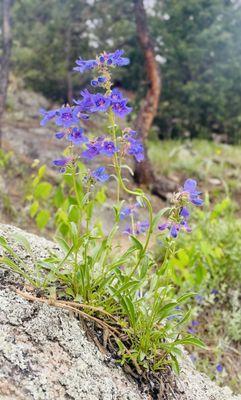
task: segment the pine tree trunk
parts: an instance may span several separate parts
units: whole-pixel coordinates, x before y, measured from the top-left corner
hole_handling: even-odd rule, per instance
[[[2,9],[2,28],[3,44],[2,55],[0,59],[0,148],[2,143],[2,126],[3,114],[5,109],[7,93],[9,74],[10,61],[12,41],[11,32],[11,20],[10,11],[12,3],[12,0],[3,0]]]
[[[143,0],[134,0],[134,9],[136,21],[137,35],[144,55],[146,71],[149,85],[145,98],[140,108],[136,121],[135,127],[139,134],[142,138],[145,149],[145,161],[140,163],[136,163],[134,176],[137,183],[147,185],[153,193],[163,198],[166,198],[166,192],[175,190],[176,185],[168,180],[164,176],[157,179],[150,161],[148,157],[146,145],[148,135],[154,119],[157,113],[160,95],[161,96],[162,82],[160,69],[155,59],[155,55],[154,48],[148,28],[146,12],[144,7]]]

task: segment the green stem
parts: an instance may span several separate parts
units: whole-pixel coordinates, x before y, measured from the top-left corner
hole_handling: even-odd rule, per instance
[[[127,193],[135,196],[139,196],[143,199],[147,206],[149,213],[149,228],[147,232],[146,240],[142,251],[139,254],[139,256],[136,264],[131,272],[130,276],[131,278],[138,268],[143,257],[147,249],[149,244],[152,231],[153,217],[153,211],[152,206],[149,200],[145,194],[138,191],[130,190],[132,189],[127,188],[122,178],[121,166],[118,157],[116,153],[115,152],[114,159],[114,165],[116,172],[117,176],[118,188],[118,202],[119,200],[119,196],[120,186]],[[115,120],[114,113],[111,111],[109,114],[109,116],[112,132],[113,137],[115,145],[117,145],[117,141],[115,125]]]

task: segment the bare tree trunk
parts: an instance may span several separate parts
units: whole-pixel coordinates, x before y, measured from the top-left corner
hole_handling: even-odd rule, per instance
[[[145,58],[146,70],[149,86],[143,103],[141,106],[137,117],[135,126],[141,137],[142,137],[145,150],[145,160],[140,163],[136,163],[135,168],[135,179],[137,183],[147,185],[153,193],[163,198],[166,198],[166,192],[175,190],[175,184],[163,177],[157,179],[155,175],[150,161],[148,157],[146,145],[147,138],[154,119],[157,113],[160,95],[161,96],[162,82],[160,69],[155,59],[155,54],[153,44],[148,29],[146,12],[144,7],[143,0],[134,0],[134,8],[136,21],[137,35]]]
[[[2,55],[0,59],[0,148],[2,144],[2,124],[3,114],[5,109],[7,93],[9,74],[10,60],[12,43],[11,30],[11,18],[10,11],[13,0],[3,0],[2,9],[2,26],[3,44]]]
[[[71,106],[72,105],[73,97],[73,93],[72,76],[71,59],[70,61],[71,55],[71,28],[70,23],[66,30],[66,50],[65,48],[66,54],[66,60],[67,72],[66,76],[67,92],[67,96],[68,102]]]

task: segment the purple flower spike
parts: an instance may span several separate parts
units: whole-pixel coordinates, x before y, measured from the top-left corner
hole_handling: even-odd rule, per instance
[[[94,171],[93,171],[91,175],[92,175],[92,177],[96,179],[98,181],[103,183],[107,181],[109,179],[109,175],[106,172],[106,171],[105,167],[99,167]]]
[[[72,132],[68,135],[68,140],[72,142],[72,143],[76,145],[80,145],[80,144],[88,142],[88,138],[83,135],[84,130],[81,128],[73,128]]]

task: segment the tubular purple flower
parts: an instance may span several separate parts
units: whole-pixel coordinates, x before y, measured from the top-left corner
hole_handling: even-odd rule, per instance
[[[67,106],[65,107],[63,107],[60,109],[58,111],[55,122],[58,126],[70,127],[71,125],[78,124],[79,121],[77,117],[73,111],[71,107]]]
[[[184,184],[183,189],[183,194],[188,194],[189,201],[195,205],[197,206],[201,206],[203,204],[203,200],[198,196],[202,193],[201,192],[196,190],[197,188],[197,183],[195,180],[191,179],[187,179]]]
[[[57,132],[55,135],[56,138],[60,140],[61,139],[65,136],[65,132]]]
[[[123,100],[116,102],[118,101],[113,102],[112,105],[112,109],[115,114],[116,115],[121,118],[123,118],[132,111],[132,108],[126,105],[127,101],[128,100],[124,99]]]
[[[144,160],[144,148],[140,140],[135,139],[131,138],[129,138],[129,142],[130,146],[128,150],[128,154],[131,155],[133,155],[137,161],[138,162],[140,162]]]
[[[56,116],[59,110],[58,109],[56,110],[46,111],[45,109],[41,108],[39,111],[39,112],[43,117],[43,118],[40,123],[41,126],[44,126],[51,120]]]
[[[114,142],[108,140],[103,142],[101,150],[101,154],[102,154],[108,157],[112,157],[118,150],[119,149],[115,146]]]
[[[91,160],[97,156],[100,155],[102,147],[102,139],[100,138],[96,138],[98,139],[93,142],[87,143],[87,149],[82,152],[82,157],[87,158],[85,159]]]
[[[110,107],[111,103],[109,98],[99,93],[92,95],[92,104],[90,107],[90,111],[93,112],[105,112]]]
[[[77,67],[74,67],[73,70],[78,72],[83,73],[89,70],[91,70],[98,66],[98,64],[96,60],[83,60],[81,57],[77,60],[76,61]]]
[[[107,181],[109,178],[109,176],[106,172],[106,171],[105,167],[101,166],[102,167],[99,167],[91,173],[91,176],[98,181],[103,183]]]
[[[123,100],[124,98],[123,99],[123,94],[116,88],[115,88],[111,91],[111,95],[110,93],[109,97],[112,103],[119,102]],[[127,102],[127,99],[126,100]]]
[[[83,143],[87,143],[88,142],[88,138],[83,135],[84,130],[81,128],[75,128],[77,127],[73,128],[71,132],[68,136],[68,140],[74,144],[77,145],[79,145]]]

